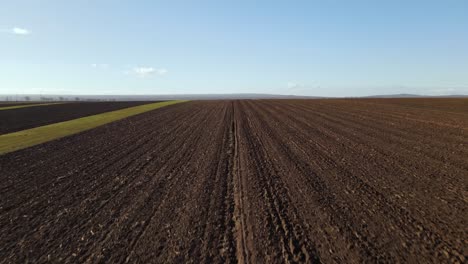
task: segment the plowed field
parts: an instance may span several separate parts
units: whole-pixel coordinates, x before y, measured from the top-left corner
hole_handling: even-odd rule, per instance
[[[4,110],[0,111],[0,134],[4,134],[23,130],[36,127],[83,117],[130,107],[151,103],[149,102],[134,101],[132,102],[97,102],[75,103],[67,103],[51,104],[37,105],[29,107]]]
[[[0,156],[0,262],[10,263],[30,262],[187,263],[278,263],[289,262],[328,263],[397,262],[436,263],[465,262],[467,254],[468,168],[468,114],[463,111],[449,111],[444,108],[432,108],[354,100],[245,100],[241,101],[205,101],[183,103],[148,112],[71,136],[26,149]]]
[[[18,106],[20,106],[25,105],[23,106],[34,104],[40,104],[37,102],[10,102],[0,101],[0,107]]]

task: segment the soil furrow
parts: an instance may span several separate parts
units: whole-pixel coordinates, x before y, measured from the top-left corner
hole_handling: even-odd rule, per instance
[[[247,209],[245,203],[245,191],[243,186],[245,183],[240,170],[239,143],[237,123],[237,118],[235,109],[235,105],[233,102],[233,121],[232,121],[230,134],[233,154],[230,164],[230,172],[234,180],[234,192],[235,208],[234,217],[236,233],[236,240],[237,250],[236,252],[238,263],[251,263],[250,254],[248,247],[249,247],[247,240],[248,232],[246,224],[247,218],[245,211]]]
[[[387,100],[331,100],[264,100],[194,101],[155,110],[71,136],[0,156],[0,263],[44,262],[103,263],[465,263],[467,259],[466,213],[468,209],[468,162],[464,157],[468,152],[468,119],[465,102],[453,99]]]

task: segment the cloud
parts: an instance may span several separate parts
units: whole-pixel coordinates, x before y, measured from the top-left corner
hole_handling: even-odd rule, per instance
[[[135,67],[129,73],[128,71],[125,73],[130,74],[130,73],[134,74],[139,77],[143,78],[154,75],[158,75],[160,76],[165,75],[169,72],[164,68],[158,69],[151,67]]]
[[[31,34],[31,31],[26,29],[17,27],[12,27],[14,28],[8,28],[10,29],[4,28],[0,28],[0,33],[5,33],[19,35],[27,35]]]
[[[28,30],[23,28],[15,27],[11,29],[11,33],[18,35],[28,35],[32,33]]]
[[[287,84],[287,88],[290,89],[296,89],[300,87],[297,83],[292,82],[288,82]]]
[[[103,69],[107,69],[109,68],[109,64],[91,64],[91,67],[94,68]]]
[[[467,94],[468,92],[468,88],[458,87],[457,88],[453,87],[448,87],[446,88],[438,88],[430,90],[429,92],[434,95],[446,95],[463,94]]]
[[[304,95],[316,90],[320,89],[319,86],[316,86],[308,84],[303,84],[290,81],[286,85],[286,89],[283,88],[282,91],[284,93],[292,94],[297,95]]]

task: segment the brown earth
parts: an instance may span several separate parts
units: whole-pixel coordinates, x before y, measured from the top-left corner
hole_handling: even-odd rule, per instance
[[[423,108],[427,110],[441,110],[447,112],[468,113],[468,98],[433,98],[429,99],[417,98],[409,98],[393,99],[389,98],[369,99],[357,99],[357,101],[370,103],[373,104],[388,104],[402,107],[415,108]]]
[[[135,101],[130,102],[91,102],[71,103],[31,106],[32,107],[19,108],[0,111],[0,134],[10,133],[36,127],[59,122],[106,112],[150,103],[152,102]]]
[[[468,117],[467,112],[407,107],[384,103],[372,104],[365,100],[245,100],[241,101],[201,101],[173,105],[132,117],[75,135],[20,151],[0,156],[0,261],[4,263],[35,262],[178,263],[281,263],[285,262],[334,263],[397,263],[464,263],[467,255],[468,149]]]
[[[7,101],[0,101],[0,107],[5,107],[16,106],[23,105],[40,104],[45,102],[23,102]]]

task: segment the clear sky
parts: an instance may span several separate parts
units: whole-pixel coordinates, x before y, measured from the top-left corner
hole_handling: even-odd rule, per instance
[[[468,94],[468,0],[385,0],[259,1],[219,1],[95,0],[1,0],[0,5],[0,93],[128,94],[245,93],[264,93],[333,96],[353,96],[402,93],[435,94]]]

